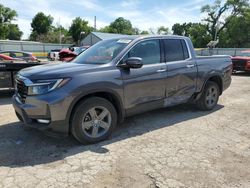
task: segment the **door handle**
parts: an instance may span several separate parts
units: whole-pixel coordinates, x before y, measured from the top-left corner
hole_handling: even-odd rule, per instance
[[[164,69],[160,69],[156,71],[157,73],[166,72],[168,70]]]
[[[195,66],[194,64],[190,64],[186,65],[187,68],[191,68]]]

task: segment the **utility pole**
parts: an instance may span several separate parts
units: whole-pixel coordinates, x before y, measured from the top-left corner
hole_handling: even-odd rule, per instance
[[[61,45],[62,40],[61,31],[60,18],[59,16],[59,40]]]
[[[96,16],[94,16],[94,31],[96,31]]]

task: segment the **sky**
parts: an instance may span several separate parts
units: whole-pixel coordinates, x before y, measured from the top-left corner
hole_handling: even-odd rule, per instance
[[[97,27],[98,29],[108,25],[118,17],[123,17],[130,20],[134,28],[137,27],[141,30],[155,29],[160,26],[168,27],[171,29],[172,25],[176,23],[193,22],[199,22],[205,16],[200,13],[200,9],[203,5],[214,2],[214,0],[143,0],[78,0],[0,0],[0,3],[17,11],[18,17],[14,22],[17,23],[24,34],[22,38],[26,40],[31,32],[31,28],[30,24],[34,16],[39,12],[43,12],[47,15],[51,15],[54,19],[53,25],[58,25],[59,23],[68,29],[72,21],[76,17],[80,17],[88,21],[90,26],[94,26],[94,15],[97,19]]]

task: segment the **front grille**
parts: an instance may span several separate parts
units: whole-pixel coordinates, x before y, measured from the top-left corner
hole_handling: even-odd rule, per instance
[[[233,63],[233,68],[237,70],[245,70],[246,62],[246,60],[244,60],[236,59],[232,61]]]
[[[19,96],[20,96],[21,100],[21,102],[22,102],[24,103],[28,93],[28,88],[22,80],[16,79],[16,91]]]

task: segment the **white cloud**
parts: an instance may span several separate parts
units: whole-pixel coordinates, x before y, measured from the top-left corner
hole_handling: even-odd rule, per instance
[[[136,8],[137,6],[140,2],[140,0],[125,0],[121,2],[121,6],[125,8]]]
[[[85,0],[83,1],[71,1],[71,3],[78,5],[87,9],[94,10],[100,10],[101,8],[98,4],[98,3],[93,0]]]
[[[31,29],[30,20],[19,18],[13,23],[19,24],[18,25],[20,29],[23,33],[23,34],[22,38],[25,39],[27,39],[29,36],[30,31],[31,33]]]
[[[159,6],[159,2],[151,5],[153,6],[145,8],[145,2],[138,0],[123,0],[120,2],[116,2],[110,3],[97,0],[72,1],[62,0],[59,2],[55,0],[20,0],[16,1],[2,0],[4,5],[16,10],[20,14],[16,22],[24,33],[23,38],[27,38],[31,31],[30,22],[37,12],[43,12],[47,15],[50,14],[54,19],[54,25],[58,24],[60,18],[60,24],[65,27],[68,28],[75,17],[79,16],[88,21],[89,21],[89,25],[94,26],[94,15],[97,15],[97,28],[104,27],[118,17],[123,17],[130,20],[133,26],[137,27],[141,30],[147,30],[150,28],[156,28],[160,26],[165,26],[171,28],[173,24],[187,22],[197,22],[201,20],[202,16],[200,13],[201,6],[208,3],[206,0],[199,0],[187,1],[187,3],[169,6],[164,0]],[[82,8],[82,13],[78,10]]]

